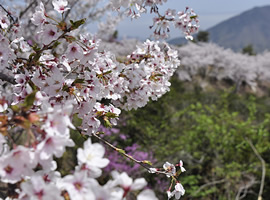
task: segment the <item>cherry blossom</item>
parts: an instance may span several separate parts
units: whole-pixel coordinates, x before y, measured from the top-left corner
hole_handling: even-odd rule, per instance
[[[42,32],[39,33],[42,33],[42,38],[43,44],[47,45],[51,43],[51,42],[55,40],[60,36],[60,31],[59,33],[57,27],[50,24],[49,24],[44,25]]]
[[[21,186],[22,191],[20,194],[19,200],[20,199],[35,199],[50,200],[54,199],[55,200],[64,200],[64,199],[61,195],[61,191],[57,188],[55,184],[49,183],[47,182],[46,184],[45,182],[41,176],[35,175],[37,176],[32,176],[31,179],[27,181],[22,183]]]
[[[166,173],[167,177],[173,176],[176,172],[176,169],[174,165],[168,162],[164,163],[163,167],[167,174]]]
[[[91,139],[89,139],[84,142],[84,149],[80,148],[78,150],[77,157],[79,165],[82,166],[83,164],[83,168],[92,172],[91,175],[91,176],[95,177],[95,178],[100,176],[101,174],[101,169],[99,168],[103,168],[105,167],[109,164],[109,160],[107,158],[103,158],[103,157],[105,153],[105,149],[101,144],[97,143],[92,144]]]
[[[37,163],[37,160],[34,151],[23,146],[18,146],[17,148],[5,154],[0,157],[0,172],[1,180],[4,182],[11,183],[15,183],[19,181],[24,177],[29,176],[31,176],[34,171],[32,170],[36,167]]]
[[[107,183],[114,187],[116,186],[120,186],[124,191],[123,198],[126,197],[126,196],[130,190],[131,191],[140,190],[144,188],[147,184],[146,180],[143,178],[139,178],[134,180],[128,176],[126,172],[121,173],[121,174],[116,171],[111,172],[113,179],[114,180],[109,183]]]
[[[185,191],[181,183],[177,183],[175,186],[175,190],[172,192],[168,191],[167,194],[169,199],[170,198],[174,196],[175,196],[176,199],[181,199],[179,198],[185,194]]]
[[[10,23],[10,22],[6,14],[7,13],[4,13],[1,9],[0,14],[0,25],[2,29],[7,29],[9,27]]]
[[[72,175],[68,175],[63,178],[63,179],[59,181],[59,187],[68,191],[70,199],[73,200],[85,200],[86,198],[91,199],[95,199],[95,196],[91,188],[92,182],[93,181],[86,176],[84,171],[80,171],[82,172],[76,172]]]
[[[137,200],[158,200],[158,199],[155,195],[153,191],[149,189],[145,189],[147,190],[143,190],[137,197]]]
[[[62,14],[63,13],[70,9],[71,8],[65,7],[68,5],[68,1],[66,0],[53,0],[52,3],[54,7],[54,9],[58,12]]]

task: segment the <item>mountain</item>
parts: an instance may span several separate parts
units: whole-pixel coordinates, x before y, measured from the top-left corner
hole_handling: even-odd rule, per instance
[[[261,52],[267,49],[270,50],[270,5],[268,6],[260,7],[256,7],[250,10],[244,12],[236,16],[222,22],[218,24],[213,27],[206,30],[209,34],[210,41],[226,48],[230,48],[236,51],[240,51],[244,47],[251,44],[256,52]],[[169,41],[170,44],[182,44],[186,43],[185,38],[176,38]]]

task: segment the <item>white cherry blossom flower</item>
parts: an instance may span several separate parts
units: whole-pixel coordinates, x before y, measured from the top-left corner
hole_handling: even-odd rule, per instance
[[[66,56],[70,62],[71,61],[74,59],[78,59],[79,61],[82,57],[83,59],[84,54],[82,49],[79,45],[75,43],[72,43],[68,45],[66,53]]]
[[[52,3],[54,7],[54,9],[58,12],[62,14],[64,12],[70,9],[71,8],[65,7],[68,5],[68,1],[66,0],[53,0]]]
[[[32,150],[20,145],[15,149],[11,151],[0,157],[0,176],[2,181],[8,183],[15,183],[19,181],[23,178],[27,176],[31,176],[33,172],[33,168],[35,168],[37,164],[37,160],[35,154]]]
[[[30,180],[26,180],[28,181],[22,183],[21,186],[22,191],[19,199],[25,199],[25,198],[33,200],[64,200],[64,199],[61,195],[61,191],[57,188],[56,184],[52,183],[45,183],[42,177],[37,174],[33,176],[32,176]]]
[[[58,32],[58,28],[55,26],[50,24],[46,24],[43,29],[40,33],[42,37],[42,40],[43,44],[47,45],[51,43],[51,42],[55,40],[60,36],[60,32]]]
[[[181,172],[185,172],[186,170],[183,166],[183,161],[181,159],[179,162],[179,165]]]
[[[99,168],[103,168],[105,167],[109,164],[109,160],[107,158],[103,158],[103,157],[105,153],[105,149],[101,144],[97,143],[92,144],[90,137],[89,139],[84,142],[84,148],[79,148],[77,151],[77,157],[79,165],[81,165],[85,164],[85,168],[90,170],[93,172],[95,172],[95,176],[99,176],[101,173],[101,169]]]
[[[37,9],[36,7],[36,11],[33,15],[31,19],[32,23],[35,25],[40,27],[44,25],[47,20],[46,21],[45,12],[44,4],[41,2],[40,1],[40,5]]]
[[[83,171],[77,171],[72,175],[68,175],[58,182],[59,186],[62,190],[64,189],[68,191],[70,199],[73,200],[80,200],[95,199],[95,196],[93,192],[91,187],[92,185],[92,179],[87,177],[85,172]]]
[[[59,157],[63,156],[62,155],[65,151],[66,150],[65,147],[71,147],[75,145],[73,141],[71,139],[64,136],[58,135],[48,135],[47,138],[37,145],[37,149],[40,154],[39,154],[41,159],[43,160],[47,160],[48,159],[54,155],[59,158]]]
[[[166,172],[167,177],[173,176],[176,172],[176,169],[174,165],[168,162],[166,162],[163,166],[163,167]]]
[[[173,196],[174,194],[176,199],[181,199],[179,198],[185,194],[185,190],[182,185],[181,183],[177,183],[175,186],[175,190],[172,192]]]
[[[9,27],[10,23],[9,19],[8,18],[6,13],[1,10],[0,13],[0,25],[2,29],[7,29]]]
[[[119,172],[115,171],[114,171],[111,173],[114,180],[112,184],[116,186],[118,185],[122,188],[127,192],[131,190],[132,191],[140,190],[144,188],[147,184],[146,180],[143,178],[138,178],[133,181],[134,180],[130,177],[128,175],[126,172],[122,172],[121,175]]]
[[[143,190],[137,197],[137,200],[158,200],[158,199],[153,191],[149,189],[147,189]]]

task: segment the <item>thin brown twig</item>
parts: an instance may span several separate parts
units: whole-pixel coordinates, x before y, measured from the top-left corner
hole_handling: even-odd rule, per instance
[[[6,9],[5,10],[5,6],[4,8],[0,3],[0,6],[7,14],[11,19],[13,22],[14,24],[15,22],[15,21],[13,17],[10,12]]]
[[[153,167],[148,167],[147,160],[146,162],[144,161],[140,161],[127,154],[121,149],[116,147],[104,139],[98,136],[98,132],[96,133],[95,133],[92,135],[107,145],[111,148],[120,153],[129,159],[138,164],[144,168],[148,170],[148,172],[152,173],[153,172],[151,168]],[[165,171],[160,171],[158,170],[153,173],[162,174],[169,175],[173,177],[175,180],[176,178],[169,173]]]
[[[116,151],[119,152],[121,151],[121,154],[133,161],[145,168],[145,169],[150,170],[150,168],[145,165],[146,164],[142,162],[144,161],[140,161],[127,154],[120,149],[116,147],[104,139],[100,137],[95,133],[92,135],[94,136],[98,139],[100,140],[107,145]]]
[[[261,156],[254,145],[253,144],[251,140],[247,138],[245,138],[248,143],[252,149],[254,153],[261,162],[262,168],[262,174],[260,188],[258,196],[258,200],[262,200],[262,197],[264,185],[265,180],[266,170],[265,161]]]
[[[37,4],[37,0],[34,0],[33,2],[28,5],[28,7],[27,7],[22,11],[20,13],[19,18],[21,18],[31,7],[35,4]],[[18,22],[19,19],[17,18],[16,22]]]
[[[224,179],[220,179],[222,180],[218,180],[207,183],[199,187],[200,188],[196,191],[195,192],[193,195],[195,195],[199,193],[200,191],[209,186],[210,186],[223,183],[227,181]]]

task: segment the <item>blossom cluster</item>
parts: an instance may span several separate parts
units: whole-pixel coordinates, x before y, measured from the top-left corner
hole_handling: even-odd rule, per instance
[[[132,18],[140,18],[141,14],[147,12],[147,7],[150,7],[150,12],[154,12],[157,16],[153,18],[153,25],[149,27],[151,28],[155,27],[154,34],[153,32],[153,37],[157,39],[162,38],[167,38],[169,37],[168,33],[170,32],[170,23],[172,23],[176,29],[180,29],[183,34],[184,32],[185,38],[191,40],[194,38],[190,35],[197,32],[199,27],[199,22],[197,14],[193,10],[188,7],[183,11],[178,11],[178,12],[174,9],[169,9],[162,15],[159,11],[157,5],[161,5],[168,0],[139,0],[141,1],[133,0],[111,0],[111,5],[114,10],[120,10],[123,6],[125,15],[126,15]]]
[[[44,200],[55,199],[110,199],[114,200],[126,198],[130,192],[144,189],[147,184],[144,178],[140,178],[133,181],[125,172],[121,173],[114,171],[110,174],[113,179],[101,186],[96,179],[102,175],[102,169],[108,165],[109,160],[104,157],[105,149],[100,143],[94,143],[89,137],[84,143],[83,148],[77,148],[77,162],[72,173],[62,177],[55,159],[63,156],[67,148],[75,147],[75,141],[71,137],[71,129],[85,137],[97,136],[97,132],[101,124],[107,127],[111,127],[116,124],[122,109],[130,110],[145,106],[150,99],[156,100],[168,91],[170,85],[169,80],[180,63],[176,50],[171,49],[168,44],[148,40],[144,43],[139,45],[123,62],[119,62],[113,54],[105,50],[100,51],[99,47],[100,41],[96,37],[86,33],[78,34],[77,29],[84,24],[85,18],[75,21],[65,22],[64,14],[70,10],[67,0],[53,0],[52,4],[55,12],[48,12],[41,1],[31,18],[31,22],[36,26],[36,32],[32,40],[27,42],[23,36],[19,25],[12,21],[10,13],[1,12],[0,16],[2,20],[0,36],[0,59],[1,63],[0,74],[1,78],[0,109],[0,181],[17,186],[7,199],[40,199]],[[146,189],[137,196],[138,200],[151,199],[157,199],[152,190]],[[179,175],[164,168],[163,172],[159,172],[175,178]],[[152,3],[159,4],[163,2],[158,1]],[[178,197],[178,193],[174,195]]]
[[[245,54],[237,53],[229,49],[225,49],[215,44],[211,43],[201,43],[197,44],[191,43],[187,43],[189,44],[177,48],[179,57],[181,58],[181,67],[177,71],[178,76],[180,80],[186,81],[190,81],[195,80],[200,77],[205,77],[204,79],[208,78],[213,80],[226,81],[230,81],[238,86],[247,85],[254,92],[259,92],[265,88],[265,87],[269,87],[269,77],[270,79],[269,68],[270,64],[269,59],[269,52],[265,52],[254,56],[250,56]],[[206,87],[207,83],[203,80],[201,80],[200,83],[202,87]]]

